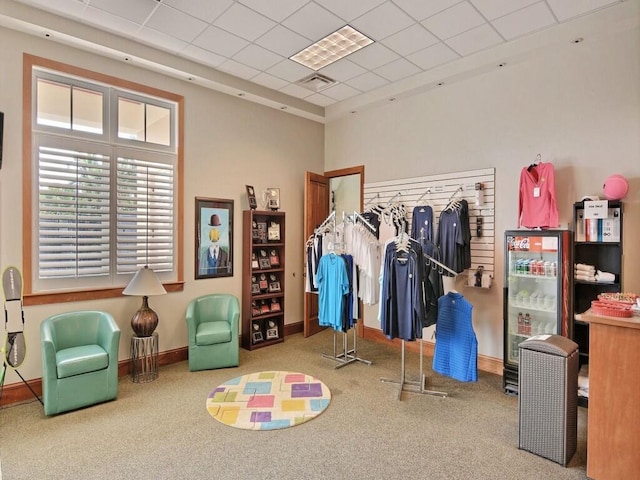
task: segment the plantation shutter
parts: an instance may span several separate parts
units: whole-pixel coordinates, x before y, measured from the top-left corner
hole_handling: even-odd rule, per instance
[[[80,149],[59,148],[39,145],[38,150],[39,188],[39,255],[38,270],[40,279],[56,279],[86,277],[109,275],[110,195],[110,158],[106,155],[84,151]]]
[[[164,163],[131,158],[118,157],[117,162],[117,274],[135,273],[139,268],[147,265],[156,272],[173,271],[174,233],[174,168],[172,163]]]

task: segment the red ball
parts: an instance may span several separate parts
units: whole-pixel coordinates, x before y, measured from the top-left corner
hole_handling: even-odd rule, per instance
[[[605,181],[603,188],[605,198],[609,200],[620,200],[625,197],[628,192],[629,185],[627,180],[623,175],[615,174],[608,177]]]

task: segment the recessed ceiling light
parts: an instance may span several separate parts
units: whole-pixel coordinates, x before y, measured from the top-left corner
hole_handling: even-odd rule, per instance
[[[239,97],[244,97],[245,95],[245,93],[241,92],[239,93],[238,94]]]
[[[580,43],[584,41],[584,38],[582,37],[578,37],[571,41],[575,44]]]
[[[499,67],[503,67],[507,65],[506,62],[502,62],[497,65]]]
[[[444,84],[444,82],[439,82],[435,85],[439,86],[443,86]]]
[[[286,110],[287,108],[287,106],[281,106],[280,109],[282,110]]]
[[[318,70],[374,42],[373,41],[347,24],[345,26],[290,57],[290,59],[314,70]]]

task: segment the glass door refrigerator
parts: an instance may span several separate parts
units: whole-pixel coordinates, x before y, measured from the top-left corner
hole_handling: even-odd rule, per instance
[[[504,362],[503,385],[506,394],[518,394],[519,344],[526,339],[535,335],[556,334],[571,338],[572,318],[570,310],[572,305],[571,292],[571,277],[573,270],[571,257],[573,237],[570,230],[553,230],[531,231],[514,230],[505,232],[505,280],[503,296],[504,346]]]

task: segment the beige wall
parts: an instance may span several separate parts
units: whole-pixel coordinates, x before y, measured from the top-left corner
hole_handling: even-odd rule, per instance
[[[0,264],[3,270],[6,265],[22,266],[22,209],[22,163],[21,140],[22,56],[24,52],[108,74],[182,95],[185,99],[184,259],[185,273],[184,292],[150,298],[151,307],[159,314],[160,351],[187,346],[184,314],[188,301],[196,296],[212,292],[229,292],[241,297],[242,225],[242,210],[248,208],[245,185],[253,185],[259,194],[267,187],[280,187],[282,210],[287,213],[286,324],[302,320],[303,198],[305,171],[323,172],[323,125],[315,122],[191,84],[35,37],[0,28],[0,66],[0,110],[5,113],[3,166],[0,172]],[[234,199],[234,276],[227,278],[194,280],[195,196]],[[122,331],[120,358],[129,358],[130,318],[140,305],[140,298],[121,297],[115,299],[25,307],[25,328],[29,352],[20,372],[27,379],[40,377],[39,324],[49,314],[78,309],[103,309],[114,315]],[[6,380],[7,385],[20,380],[11,371]],[[15,329],[19,328],[19,323],[10,325]]]
[[[640,234],[640,31],[636,21],[624,23],[614,32],[589,36],[580,44],[563,43],[542,48],[502,68],[404,99],[400,98],[375,109],[364,110],[327,123],[325,134],[326,170],[337,169],[360,163],[365,164],[366,182],[372,182],[489,167],[496,168],[496,279],[491,291],[468,289],[463,286],[464,278],[458,278],[457,287],[474,305],[473,317],[481,354],[502,359],[502,295],[504,258],[503,231],[516,227],[519,175],[522,168],[533,162],[539,152],[544,160],[556,166],[556,187],[561,224],[571,222],[573,202],[588,194],[601,194],[603,181],[609,174],[620,173],[630,179],[631,189],[625,200],[624,239],[625,244],[624,289],[640,293],[640,255],[635,247]],[[375,316],[368,315],[365,324],[376,325]]]

